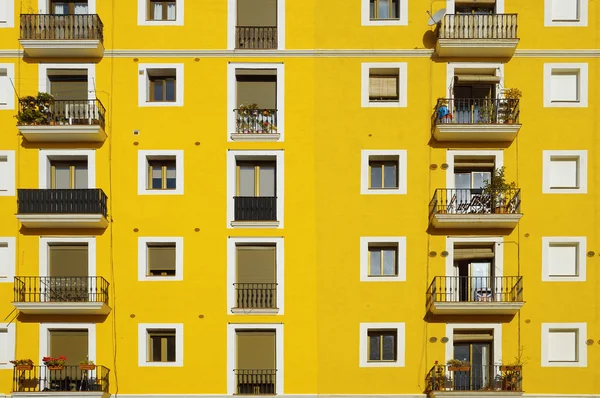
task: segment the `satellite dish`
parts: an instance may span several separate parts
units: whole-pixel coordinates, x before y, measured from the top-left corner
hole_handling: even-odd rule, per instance
[[[446,9],[444,8],[439,10],[436,13],[432,15],[428,12],[429,16],[430,14],[429,26],[432,26],[438,24],[446,14]]]

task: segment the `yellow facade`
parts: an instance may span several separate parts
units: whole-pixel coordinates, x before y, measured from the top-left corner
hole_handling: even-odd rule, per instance
[[[407,26],[361,26],[361,2],[280,0],[286,37],[278,50],[228,50],[228,14],[233,0],[185,1],[184,26],[137,26],[137,1],[97,1],[96,11],[105,26],[102,58],[43,58],[26,56],[19,42],[19,15],[39,12],[38,0],[14,0],[14,27],[0,28],[0,64],[14,64],[15,109],[0,110],[0,152],[15,151],[15,189],[41,189],[40,150],[86,149],[95,151],[95,185],[108,196],[108,228],[25,228],[17,218],[17,195],[0,196],[0,237],[16,237],[14,276],[40,276],[41,238],[94,237],[96,244],[96,274],[109,281],[109,315],[24,314],[14,309],[12,280],[0,281],[0,311],[16,328],[14,358],[31,358],[37,366],[46,353],[41,346],[40,324],[95,324],[95,363],[110,369],[110,394],[129,395],[190,396],[231,394],[228,331],[237,324],[283,325],[282,389],[277,395],[425,395],[427,374],[436,361],[446,363],[447,324],[496,325],[501,329],[501,353],[494,353],[505,362],[523,356],[522,390],[525,395],[599,396],[600,332],[598,284],[600,193],[596,190],[600,125],[600,1],[587,0],[586,27],[544,27],[544,0],[506,1],[504,12],[518,14],[518,47],[513,57],[438,57],[435,52],[436,39],[427,14],[448,6],[443,0],[430,3],[408,0]],[[524,93],[520,101],[521,130],[512,142],[437,142],[432,136],[432,113],[439,98],[447,97],[449,62],[456,68],[473,63],[502,64],[504,87],[517,87]],[[447,188],[447,151],[501,151],[507,176],[521,191],[521,218],[513,229],[441,229],[430,226],[429,205],[436,189]],[[434,277],[446,275],[447,238],[503,238],[495,250],[503,253],[504,275],[522,276],[525,305],[514,315],[433,315],[428,313],[426,292]],[[106,108],[106,141],[98,143],[66,142],[27,142],[15,125],[19,96],[36,95],[41,84],[40,65],[47,64],[95,64],[95,95]],[[228,138],[228,64],[284,65],[285,139],[274,142],[231,142]],[[285,311],[277,315],[232,314],[228,307],[228,240],[238,238],[283,238]],[[227,217],[230,185],[235,176],[227,173],[230,151],[282,151],[284,162],[284,228],[232,228]],[[360,237],[406,237],[406,281],[386,283],[360,282]],[[180,195],[138,195],[138,152],[147,150],[181,150],[184,154],[184,192]],[[365,63],[407,63],[407,107],[370,108],[361,106],[361,65]],[[406,150],[406,194],[361,195],[361,150]],[[183,281],[138,281],[138,241],[139,237],[183,237]],[[586,237],[586,280],[575,282],[542,281],[542,237]],[[587,150],[587,194],[544,194],[542,188],[544,150]],[[360,323],[405,323],[404,367],[361,367]],[[184,76],[184,106],[138,107],[139,64],[183,64]],[[147,367],[138,365],[138,324],[183,324],[183,367]],[[542,323],[586,323],[586,357],[586,366],[542,366]],[[544,64],[588,64],[587,107],[544,107]],[[0,369],[0,395],[29,396],[17,388],[12,365]]]

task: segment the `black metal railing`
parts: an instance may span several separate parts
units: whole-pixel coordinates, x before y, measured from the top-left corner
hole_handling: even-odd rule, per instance
[[[102,277],[93,276],[85,277],[55,277],[49,276],[45,277],[17,276],[14,280],[14,302],[33,302],[37,303],[54,302],[101,302],[108,304],[109,283]]]
[[[18,214],[101,214],[107,217],[107,195],[100,189],[18,189]]]
[[[504,391],[522,392],[522,366],[488,365],[478,365],[472,364],[467,366],[434,365],[428,373],[426,377],[426,392],[430,393],[434,391]]]
[[[507,99],[503,98],[499,99],[473,98],[439,98],[433,116],[433,121],[434,125],[441,124],[519,124],[520,108],[519,99]]]
[[[41,107],[31,103],[30,99],[19,99],[19,110],[18,125],[99,125],[104,129],[105,121],[106,111],[101,101],[97,99],[91,100],[50,100]],[[35,105],[35,110],[31,107]]]
[[[277,283],[234,283],[234,286],[236,294],[236,308],[257,309],[270,309],[277,308],[276,296],[277,290]]]
[[[493,213],[500,214],[520,214],[520,189],[516,188],[512,188],[492,193],[484,192],[483,189],[436,189],[433,197],[430,203],[430,217],[436,214],[489,214]]]
[[[428,305],[438,302],[474,302],[478,303],[499,302],[523,302],[523,280],[521,276],[504,276],[500,277],[478,276],[436,276],[433,280],[428,289],[427,294],[427,299]]]
[[[236,196],[234,199],[234,215],[235,221],[277,221],[277,216],[276,206],[277,198],[275,197],[256,197]]]
[[[446,14],[442,20],[438,32],[439,39],[516,39],[518,26],[517,21],[517,14]]]
[[[236,33],[235,41],[236,49],[277,49],[278,47],[277,26],[236,26],[235,35]]]
[[[272,134],[277,133],[277,109],[234,109],[235,114],[236,128],[235,132],[239,134]]]
[[[103,41],[103,25],[100,17],[96,14],[59,15],[55,14],[21,14],[20,19],[20,40],[96,40]]]
[[[110,370],[104,366],[96,365],[94,369],[84,370],[77,366],[63,366],[62,369],[52,369],[46,366],[34,366],[29,370],[21,370],[16,367],[13,372],[13,392],[77,392],[109,392],[109,374]]]
[[[236,385],[236,394],[241,395],[276,395],[276,369],[270,369],[249,370],[241,369],[235,369]]]

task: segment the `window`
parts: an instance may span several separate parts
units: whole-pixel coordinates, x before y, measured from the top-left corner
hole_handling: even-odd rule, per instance
[[[0,151],[0,196],[15,196],[15,172],[14,151]]]
[[[390,276],[396,276],[398,272],[397,269],[397,247],[391,246],[373,246],[369,245],[369,277]]]
[[[588,26],[588,0],[545,0],[545,26],[554,26],[558,27],[563,26]]]
[[[0,110],[13,110],[15,106],[15,89],[13,88],[14,76],[14,64],[0,64]],[[0,27],[2,27],[2,24],[0,20]],[[0,9],[2,6],[0,4]]]
[[[372,20],[399,19],[399,0],[369,0],[370,14],[370,19]]]
[[[91,189],[95,188],[95,150],[39,150],[40,179],[39,183],[40,189]]]
[[[0,328],[0,369],[13,369],[13,365],[9,361],[14,360],[15,356],[15,327],[14,323],[7,325],[3,324]]]
[[[158,150],[154,151],[138,151],[138,195],[180,195],[184,193],[183,154],[183,150]]]
[[[360,367],[404,367],[405,363],[405,323],[360,323],[360,348],[359,363]]]
[[[138,237],[138,281],[178,281],[183,280],[183,237]]]
[[[148,160],[148,171],[149,175],[148,177],[149,185],[148,189],[176,189],[176,162],[174,158],[173,159],[157,160]]]
[[[586,280],[586,237],[542,237],[542,281],[551,282],[574,282]]]
[[[183,106],[184,88],[184,68],[183,64],[140,64],[138,68],[138,104],[140,107]]]
[[[52,14],[61,15],[71,15],[75,14],[80,15],[85,14],[89,14],[88,7],[88,3],[86,0],[82,1],[74,0],[58,0],[60,1],[51,0],[50,7]]]
[[[276,185],[276,166],[275,162],[243,162],[238,162],[237,169],[237,185],[238,187],[236,196],[253,197],[275,197]]]
[[[138,0],[138,26],[182,26],[184,23],[183,15],[184,9],[183,0]]]
[[[0,4],[0,28],[10,28],[14,27],[14,1],[2,1]]]
[[[564,63],[562,64],[544,64],[544,107],[588,107],[588,63],[583,63],[575,64]]]
[[[147,276],[174,276],[176,273],[176,247],[175,243],[149,243],[147,246]]]
[[[406,194],[406,177],[407,169],[406,150],[363,150],[361,153],[361,194]]]
[[[404,26],[408,25],[408,0],[362,0],[361,20],[362,26]]]
[[[401,282],[406,280],[406,237],[360,237],[360,278],[361,282]]]
[[[96,363],[96,324],[92,323],[48,323],[44,322],[39,324],[39,335],[40,357],[49,356],[58,356],[63,355],[67,358],[66,365],[75,367],[83,359],[88,359]]]
[[[587,334],[587,327],[586,323],[542,323],[542,367],[587,367],[587,348],[586,344]]]
[[[138,324],[138,366],[149,367],[179,367],[183,366],[183,324]]]
[[[89,187],[88,182],[88,171],[87,160],[50,160],[51,170],[51,189],[86,189]]]
[[[362,63],[362,107],[407,107],[407,63]]]
[[[543,193],[578,193],[582,194],[587,193],[587,150],[577,151],[562,150],[560,151],[543,151]]]

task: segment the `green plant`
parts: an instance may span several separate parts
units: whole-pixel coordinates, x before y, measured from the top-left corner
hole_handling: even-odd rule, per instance
[[[470,366],[470,364],[468,361],[464,361],[455,359],[451,359],[446,362],[446,364],[450,367],[463,367]]]
[[[517,100],[521,98],[522,96],[522,92],[517,88],[509,88],[511,89],[507,89],[504,91],[504,95],[506,99],[515,100]]]
[[[56,366],[64,366],[67,358],[63,356],[58,356],[60,357],[43,357],[42,362],[43,360],[44,365],[53,367]]]
[[[484,195],[492,200],[492,209],[503,207],[505,197],[507,192],[516,188],[516,182],[507,182],[505,176],[505,166],[495,170],[492,173],[491,180],[484,180],[484,185],[482,189]]]
[[[94,361],[88,359],[90,358],[88,357],[85,358],[87,359],[79,361],[79,365],[94,365]]]
[[[54,99],[52,95],[44,92],[39,92],[36,97],[31,96],[27,96],[19,99],[20,106],[20,110],[16,116],[19,125],[45,125],[50,124],[51,118],[51,113],[50,109]]]
[[[9,362],[16,366],[31,365],[33,365],[34,364],[32,360],[30,359],[16,359]]]

